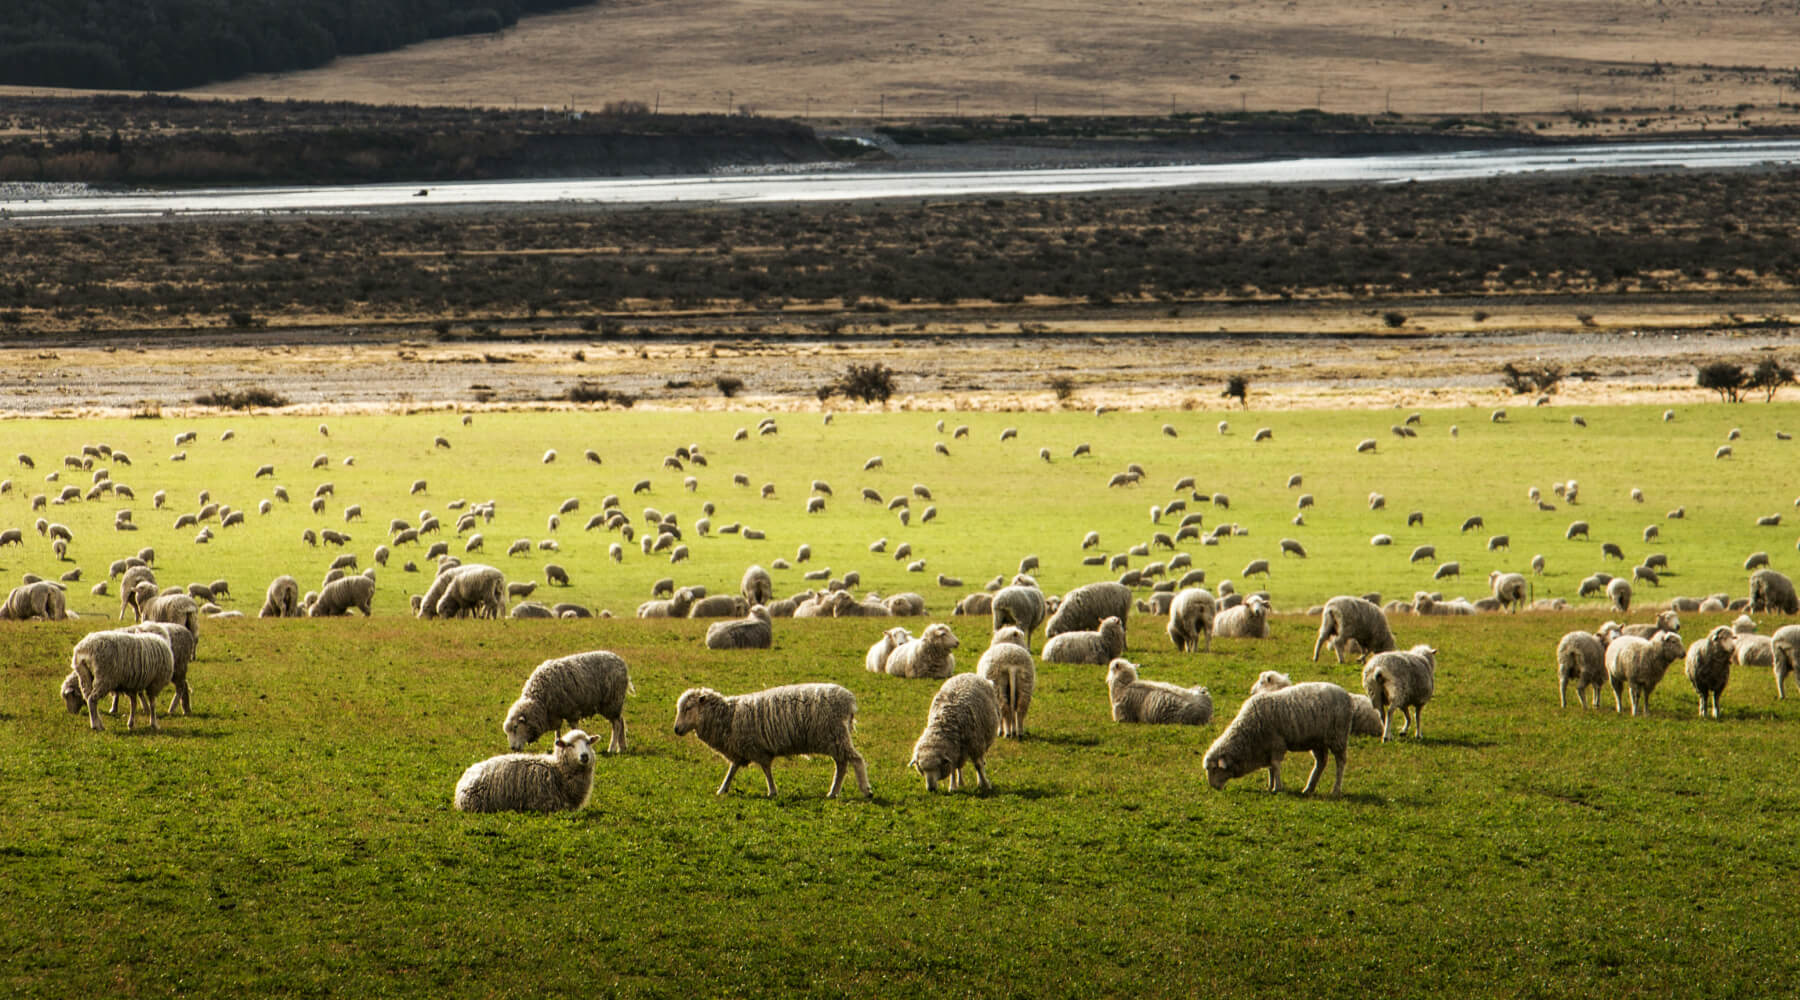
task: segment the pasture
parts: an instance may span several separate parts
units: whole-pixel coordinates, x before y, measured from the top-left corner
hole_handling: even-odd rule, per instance
[[[1503,424],[1474,409],[1422,411],[1418,439],[1390,435],[1400,411],[1234,413],[1223,436],[1214,413],[941,414],[910,413],[778,414],[779,433],[757,435],[758,413],[563,412],[338,416],[238,416],[5,424],[5,453],[34,456],[0,498],[0,528],[23,527],[24,544],[0,550],[7,575],[85,570],[69,601],[85,618],[116,613],[117,600],[87,594],[112,560],[152,545],[163,584],[229,578],[235,607],[252,615],[269,578],[286,571],[313,588],[337,550],[306,547],[303,529],[345,529],[364,567],[390,520],[493,498],[484,561],[541,584],[546,560],[568,567],[573,586],[533,596],[612,609],[620,620],[415,622],[404,609],[427,580],[398,567],[424,553],[402,546],[379,577],[374,618],[205,622],[192,675],[195,715],[165,719],[163,732],[90,731],[55,698],[74,641],[100,621],[0,623],[1,883],[17,916],[0,927],[0,980],[13,995],[421,994],[1110,995],[1768,995],[1800,974],[1786,931],[1796,808],[1790,761],[1800,701],[1778,702],[1765,670],[1735,675],[1721,722],[1700,721],[1678,668],[1662,683],[1647,720],[1556,706],[1551,653],[1561,633],[1613,616],[1596,604],[1567,613],[1394,620],[1399,641],[1439,647],[1438,687],[1419,742],[1353,738],[1342,799],[1268,795],[1255,775],[1212,793],[1199,760],[1262,669],[1360,687],[1353,668],[1306,661],[1317,619],[1295,613],[1340,591],[1410,597],[1432,574],[1406,554],[1426,542],[1465,569],[1441,590],[1482,596],[1488,568],[1522,570],[1535,551],[1549,562],[1534,595],[1569,597],[1614,540],[1632,563],[1660,550],[1675,573],[1640,598],[1744,592],[1743,557],[1758,548],[1791,573],[1793,528],[1753,524],[1788,509],[1789,405],[1717,406],[1585,408],[1515,408]],[[1183,475],[1231,505],[1187,504],[1249,533],[1184,546],[1214,588],[1256,557],[1272,562],[1273,639],[1215,641],[1211,654],[1174,654],[1152,615],[1133,616],[1128,654],[1148,677],[1211,686],[1218,718],[1200,729],[1119,726],[1109,721],[1101,668],[1042,666],[1027,739],[989,755],[995,795],[930,795],[904,765],[936,684],[865,674],[860,659],[880,624],[852,619],[777,623],[773,651],[708,652],[702,622],[628,620],[659,576],[733,592],[741,569],[813,547],[812,563],[773,574],[786,595],[810,566],[860,572],[865,589],[920,592],[960,637],[965,671],[985,647],[986,622],[946,617],[955,597],[1037,554],[1047,591],[1117,574],[1079,563],[1088,529],[1109,555],[1175,526],[1148,520]],[[554,817],[464,816],[449,808],[450,788],[468,764],[505,749],[498,723],[532,664],[589,647],[619,651],[633,670],[629,753],[599,761],[590,807]],[[780,760],[773,803],[752,771],[725,800],[712,796],[725,764],[694,739],[671,734],[675,697],[697,683],[733,693],[796,680],[834,680],[854,690],[875,799],[823,800],[830,762]],[[643,506],[677,514],[692,558],[674,565],[581,526],[615,492],[638,525]],[[132,457],[106,466],[138,496],[30,508],[30,495],[92,480],[60,460],[100,440]],[[202,546],[171,524],[204,490],[251,515]],[[693,531],[705,500],[767,540]],[[59,563],[31,524],[39,515],[72,528],[71,562]],[[909,526],[857,490],[897,495],[926,484]],[[867,546],[883,535],[928,562],[922,575]],[[560,552],[505,557],[514,538],[557,539]],[[665,470],[663,458],[694,443],[708,464]],[[833,486],[824,513],[803,512],[813,478]],[[1147,471],[1138,487],[1104,485],[1133,461]],[[1574,508],[1550,496],[1551,482],[1580,479]],[[1731,615],[1694,615],[1683,626],[1689,640]],[[583,503],[552,532],[545,518],[570,496]],[[1303,527],[1290,524],[1299,492],[1315,494]],[[1573,518],[1590,521],[1590,542],[1562,539]],[[317,516],[305,504],[325,480],[335,487]],[[1535,484],[1561,509],[1541,512],[1525,498]],[[278,483],[294,502],[254,513]],[[1303,542],[1307,560],[1279,556],[1282,536]],[[1301,754],[1285,771],[1296,789],[1310,762]],[[111,530],[124,506],[142,529]],[[1712,457],[1735,426],[1732,457]]]

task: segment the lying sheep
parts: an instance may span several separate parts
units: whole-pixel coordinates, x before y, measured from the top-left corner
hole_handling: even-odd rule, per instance
[[[1000,723],[1001,708],[995,685],[979,674],[958,674],[947,679],[933,696],[924,729],[915,744],[909,766],[925,777],[928,791],[935,792],[940,781],[946,781],[951,791],[961,788],[961,768],[966,763],[972,764],[976,772],[979,791],[985,793],[993,789],[985,773],[985,755],[992,745]]]
[[[1213,596],[1203,588],[1187,587],[1173,595],[1168,612],[1167,633],[1176,650],[1187,652],[1202,650],[1209,651],[1216,612]]]
[[[1559,642],[1556,652],[1556,662],[1559,685],[1559,706],[1566,708],[1566,691],[1570,683],[1575,682],[1579,707],[1598,709],[1601,690],[1608,678],[1605,660],[1605,648],[1621,634],[1616,624],[1608,623],[1595,633],[1578,630],[1565,634]],[[1587,700],[1586,693],[1591,687],[1593,698],[1591,705]]]
[[[865,669],[874,673],[885,673],[887,660],[894,650],[914,637],[906,628],[897,626],[884,631],[881,636],[869,649],[865,655]]]
[[[1025,633],[1017,627],[1008,626],[994,632],[989,647],[977,662],[976,673],[993,684],[1000,707],[999,735],[1006,738],[1023,739],[1024,723],[1035,687],[1036,672]]]
[[[1344,663],[1346,648],[1353,643],[1364,655],[1395,650],[1396,644],[1386,617],[1379,606],[1364,598],[1351,595],[1338,595],[1327,602],[1321,614],[1321,624],[1311,659],[1316,662],[1326,643],[1330,643],[1339,664]]]
[[[1777,690],[1778,699],[1785,699],[1785,681],[1791,675],[1800,674],[1800,626],[1790,625],[1777,630],[1770,638],[1771,646],[1771,667]],[[1800,688],[1800,678],[1796,678],[1797,688]]]
[[[917,637],[898,646],[888,657],[885,665],[888,675],[905,678],[947,678],[955,672],[954,650],[960,643],[946,624],[931,624]]]
[[[991,615],[994,595],[984,591],[966,594],[957,604],[951,614],[961,616]]]
[[[1621,636],[1606,647],[1605,656],[1608,678],[1615,695],[1615,709],[1622,714],[1625,689],[1629,686],[1633,715],[1648,714],[1649,696],[1670,665],[1683,657],[1684,647],[1681,638],[1676,633],[1662,632],[1650,640],[1631,636]]]
[[[705,639],[706,648],[717,650],[734,649],[772,649],[772,628],[770,612],[762,605],[758,604],[750,608],[746,618],[726,621],[716,622],[709,626]]]
[[[309,617],[343,616],[353,609],[359,610],[368,618],[371,614],[371,608],[375,587],[375,579],[360,575],[351,575],[332,581],[321,588],[318,599],[309,610]]]
[[[1121,654],[1125,645],[1125,631],[1123,623],[1117,617],[1108,617],[1101,622],[1098,630],[1061,633],[1047,640],[1042,648],[1042,660],[1047,663],[1105,665]]]
[[[1424,643],[1404,652],[1390,651],[1376,654],[1366,662],[1362,676],[1363,686],[1373,706],[1383,719],[1382,741],[1387,742],[1391,732],[1391,712],[1397,708],[1402,711],[1403,717],[1399,733],[1407,732],[1409,723],[1416,740],[1422,738],[1421,715],[1423,706],[1430,700],[1434,690],[1435,656],[1437,650]]]
[[[1497,570],[1490,572],[1490,586],[1494,599],[1499,602],[1502,609],[1517,613],[1527,600],[1527,585],[1524,575],[1517,573],[1504,573]]]
[[[513,751],[522,751],[546,732],[562,733],[563,725],[573,726],[589,716],[598,715],[612,724],[608,752],[619,753],[626,751],[626,727],[622,712],[627,695],[635,692],[625,660],[610,651],[595,650],[543,661],[528,675],[520,695],[507,712],[502,728]]]
[[[1787,576],[1777,571],[1765,568],[1751,575],[1749,583],[1750,612],[1755,613],[1773,611],[1788,615],[1800,614],[1800,597],[1797,597],[1793,583]]]
[[[155,700],[172,679],[174,668],[174,653],[169,640],[161,634],[102,631],[89,634],[77,643],[71,656],[71,669],[81,701],[87,707],[91,730],[105,731],[99,716],[99,699],[114,692],[124,693],[129,701],[128,728],[135,728],[135,714],[140,702],[149,713],[151,730],[160,729],[156,716]],[[63,696],[72,713],[78,712],[81,706],[70,698],[66,681]]]
[[[1214,623],[1214,633],[1216,637],[1227,638],[1265,639],[1270,637],[1267,622],[1269,602],[1259,595],[1252,595],[1241,604],[1218,611]]]
[[[1651,638],[1657,631],[1679,632],[1681,627],[1679,615],[1674,610],[1665,610],[1658,614],[1655,622],[1625,625],[1620,630],[1622,634],[1644,638]]]
[[[1350,693],[1332,683],[1310,682],[1251,697],[1244,702],[1235,718],[1211,745],[1202,760],[1210,787],[1220,791],[1230,779],[1267,768],[1270,791],[1281,791],[1280,765],[1288,750],[1311,750],[1316,763],[1301,794],[1311,794],[1323,772],[1329,755],[1337,762],[1333,795],[1341,794],[1343,772],[1353,717]]]
[[[1128,626],[1128,617],[1133,602],[1130,588],[1112,581],[1102,581],[1081,586],[1065,594],[1045,625],[1046,639],[1064,632],[1097,629],[1101,621],[1108,617],[1117,617],[1123,625]]]
[[[1716,720],[1719,715],[1719,698],[1729,681],[1737,634],[1728,626],[1722,625],[1713,629],[1709,634],[1690,645],[1685,657],[1685,674],[1698,696],[1698,714],[1702,717],[1710,716]]]
[[[707,595],[697,599],[689,606],[687,618],[723,618],[746,615],[750,606],[743,597],[733,594]]]
[[[1108,688],[1113,721],[1122,723],[1205,725],[1211,722],[1214,705],[1209,691],[1204,685],[1186,689],[1167,682],[1139,679],[1138,665],[1121,658],[1110,660],[1106,681]]]
[[[1380,713],[1376,711],[1367,695],[1351,694],[1353,715],[1352,734],[1379,737],[1383,733],[1384,723]],[[1289,676],[1272,670],[1262,672],[1249,690],[1251,696],[1291,687],[1294,683]],[[1361,659],[1362,653],[1358,648],[1353,659]],[[1355,648],[1356,642],[1352,639],[1348,646]]]
[[[577,728],[558,738],[549,754],[512,753],[493,757],[470,766],[458,781],[453,800],[456,809],[467,812],[552,812],[585,808],[591,792],[595,760],[590,736]]]
[[[837,765],[827,798],[836,798],[847,769],[853,767],[860,792],[871,797],[865,762],[852,743],[856,710],[855,696],[837,684],[816,683],[788,685],[730,697],[708,688],[689,688],[678,699],[674,731],[678,737],[691,731],[728,762],[728,770],[716,794],[726,795],[738,770],[748,763],[755,763],[764,771],[769,798],[777,794],[770,764],[777,757],[804,754],[829,755]]]

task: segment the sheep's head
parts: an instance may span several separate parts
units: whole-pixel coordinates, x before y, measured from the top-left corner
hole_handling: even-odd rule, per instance
[[[990,648],[1003,644],[1009,644],[1028,649],[1027,640],[1024,632],[1015,626],[1005,626],[993,633],[990,642]]]
[[[1728,654],[1736,648],[1737,634],[1731,626],[1722,625],[1715,627],[1709,635],[1709,640],[1716,650],[1722,650]]]
[[[1115,658],[1110,662],[1106,679],[1109,689],[1127,686],[1135,682],[1138,678],[1138,665],[1122,658]]]
[[[559,759],[572,759],[579,765],[585,767],[593,763],[594,757],[591,737],[582,730],[573,729],[555,741],[555,752]]]
[[[1660,613],[1657,619],[1657,625],[1664,630],[1671,632],[1679,632],[1681,623],[1676,611],[1668,610]]]
[[[64,680],[61,690],[61,694],[68,711],[72,714],[76,714],[82,711],[86,703],[80,687],[79,675],[72,671]]]
[[[725,700],[723,695],[709,688],[693,688],[684,692],[678,700],[674,731],[677,736],[683,735],[697,728],[707,712],[723,705]]]
[[[953,649],[959,647],[959,641],[947,625],[939,623],[932,625],[926,629],[922,637],[922,641],[934,646],[944,649]]]
[[[522,696],[511,707],[503,724],[503,730],[513,751],[522,751],[548,728],[543,705],[534,699]]]
[[[952,763],[946,754],[941,751],[916,749],[908,766],[922,775],[926,780],[928,792],[935,792],[939,782],[947,780],[952,772]]]
[[[1676,633],[1663,631],[1658,633],[1652,641],[1656,643],[1665,661],[1672,662],[1683,657],[1685,648],[1680,636]]]
[[[1419,644],[1414,646],[1410,651],[1414,654],[1423,657],[1435,666],[1435,657],[1438,650],[1427,644]]]
[[[1241,762],[1215,751],[1209,751],[1203,761],[1209,786],[1215,790],[1222,790],[1230,779],[1246,774],[1251,768],[1241,767]]]
[[[1250,689],[1250,695],[1254,695],[1283,689],[1292,686],[1292,680],[1288,675],[1272,670],[1268,670],[1261,673]]]

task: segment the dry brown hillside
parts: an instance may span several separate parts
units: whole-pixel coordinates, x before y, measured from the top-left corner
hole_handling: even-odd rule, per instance
[[[1046,114],[1322,107],[1332,111],[1427,113],[1562,111],[1574,109],[1711,109],[1658,120],[1656,126],[1739,127],[1718,112],[1748,102],[1757,121],[1775,114],[1777,102],[1800,103],[1793,42],[1800,34],[1800,3],[1795,0],[1032,0],[1000,4],[941,0],[625,0],[526,21],[501,35],[439,41],[388,54],[344,59],[322,70],[219,84],[206,93],[384,102],[597,107],[609,101],[636,100],[678,112],[749,108],[762,114],[832,116],[1041,113]]]

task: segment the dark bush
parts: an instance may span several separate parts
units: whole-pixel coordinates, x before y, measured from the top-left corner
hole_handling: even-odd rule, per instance
[[[894,393],[894,371],[880,362],[875,362],[867,365],[852,363],[842,376],[822,388],[820,398],[824,399],[835,393],[867,403],[874,402],[885,403]]]
[[[568,402],[585,404],[594,403],[613,404],[628,408],[635,403],[635,397],[628,394],[610,390],[589,382],[579,382],[565,390],[563,397]]]
[[[1395,310],[1391,310],[1384,313],[1382,318],[1386,326],[1391,329],[1397,329],[1404,326],[1407,320],[1407,316],[1402,312]]]
[[[1700,366],[1697,370],[1697,385],[1718,393],[1722,401],[1737,402],[1741,400],[1741,390],[1745,387],[1748,377],[1741,366],[1727,362],[1713,362]]]
[[[1500,374],[1505,385],[1512,393],[1520,395],[1532,393],[1550,393],[1555,391],[1563,377],[1562,367],[1552,364],[1546,364],[1535,367],[1523,366],[1508,361],[1501,366]]]
[[[289,405],[289,400],[278,393],[265,388],[250,388],[238,390],[218,389],[195,397],[194,402],[199,405],[241,410],[255,408],[275,408]]]
[[[1779,389],[1795,380],[1795,372],[1771,357],[1763,359],[1749,377],[1746,385],[1764,391],[1765,402],[1771,402]]]
[[[1050,380],[1049,385],[1059,401],[1067,401],[1073,396],[1076,387],[1073,379],[1068,376],[1056,376]]]
[[[714,382],[723,396],[730,399],[745,387],[744,379],[734,376],[720,376]]]
[[[1243,375],[1232,375],[1228,377],[1226,388],[1220,395],[1225,398],[1236,398],[1244,408],[1247,408],[1248,378]]]

